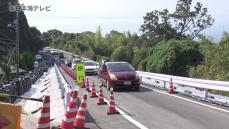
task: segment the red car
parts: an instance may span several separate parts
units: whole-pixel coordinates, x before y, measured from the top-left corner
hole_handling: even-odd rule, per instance
[[[115,91],[115,89],[133,89],[137,91],[139,90],[140,86],[140,79],[133,67],[127,62],[107,62],[103,64],[99,70],[98,76],[101,83],[106,86],[108,90],[112,87],[113,87]]]

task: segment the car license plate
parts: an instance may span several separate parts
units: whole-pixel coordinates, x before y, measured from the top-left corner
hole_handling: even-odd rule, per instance
[[[131,85],[131,81],[124,81],[124,85]]]

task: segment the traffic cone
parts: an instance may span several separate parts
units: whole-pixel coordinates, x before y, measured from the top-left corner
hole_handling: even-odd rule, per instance
[[[38,118],[38,122],[37,129],[50,129],[50,96],[45,96],[43,103],[43,107],[41,109],[41,114],[39,120]]]
[[[111,86],[110,91],[110,95],[108,107],[107,112],[108,115],[113,114],[118,114],[120,113],[116,110],[115,103],[113,93],[113,89]]]
[[[91,92],[89,84],[89,81],[87,77],[86,88],[86,90],[89,92]]]
[[[98,97],[96,94],[95,85],[94,86],[94,82],[93,80],[92,90],[90,98],[91,96],[91,98]]]
[[[71,99],[70,103],[69,103],[66,111],[62,120],[61,127],[61,129],[73,129],[73,123],[75,119],[78,107],[77,106],[77,97],[78,93],[75,89],[75,91],[72,91],[71,94]]]
[[[102,89],[102,85],[100,85],[99,96],[99,98],[97,102],[97,105],[103,105],[107,104],[104,100],[103,90]]]
[[[170,83],[169,90],[169,94],[174,94],[174,89],[172,79],[171,77],[170,81],[169,85]]]
[[[85,80],[83,79],[81,86],[81,88],[85,88]]]
[[[85,122],[86,110],[86,106],[87,96],[86,92],[84,92],[83,99],[82,98],[80,106],[77,112],[76,119],[74,121],[74,127],[83,128],[85,128]]]

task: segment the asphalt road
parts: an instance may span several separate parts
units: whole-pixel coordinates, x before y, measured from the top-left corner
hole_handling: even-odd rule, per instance
[[[119,114],[109,115],[106,114],[107,109],[107,105],[102,105],[98,106],[96,103],[98,99],[99,98],[90,98],[90,92],[88,95],[87,104],[86,123],[85,127],[87,128],[94,129],[139,129],[136,126],[127,120]],[[70,86],[74,87],[78,86],[74,83],[76,82],[70,77],[60,68],[60,70],[63,74]],[[85,90],[85,88],[79,88],[79,97],[82,97]],[[79,104],[78,105],[79,107]]]
[[[140,92],[128,91],[119,91],[115,92],[115,96],[116,104],[134,119],[136,120],[145,126],[151,129],[229,129],[229,113],[206,107],[193,103],[177,98],[170,96],[148,89],[141,87]],[[98,80],[96,76],[89,76],[89,81],[94,81],[99,84]],[[110,95],[106,89],[105,92],[105,96],[107,97]]]

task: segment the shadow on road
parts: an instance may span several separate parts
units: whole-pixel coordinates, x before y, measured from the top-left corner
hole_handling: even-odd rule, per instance
[[[139,91],[137,91],[133,89],[116,89],[115,92],[137,92],[135,93],[140,92],[152,92],[152,90],[142,87],[140,87]]]

